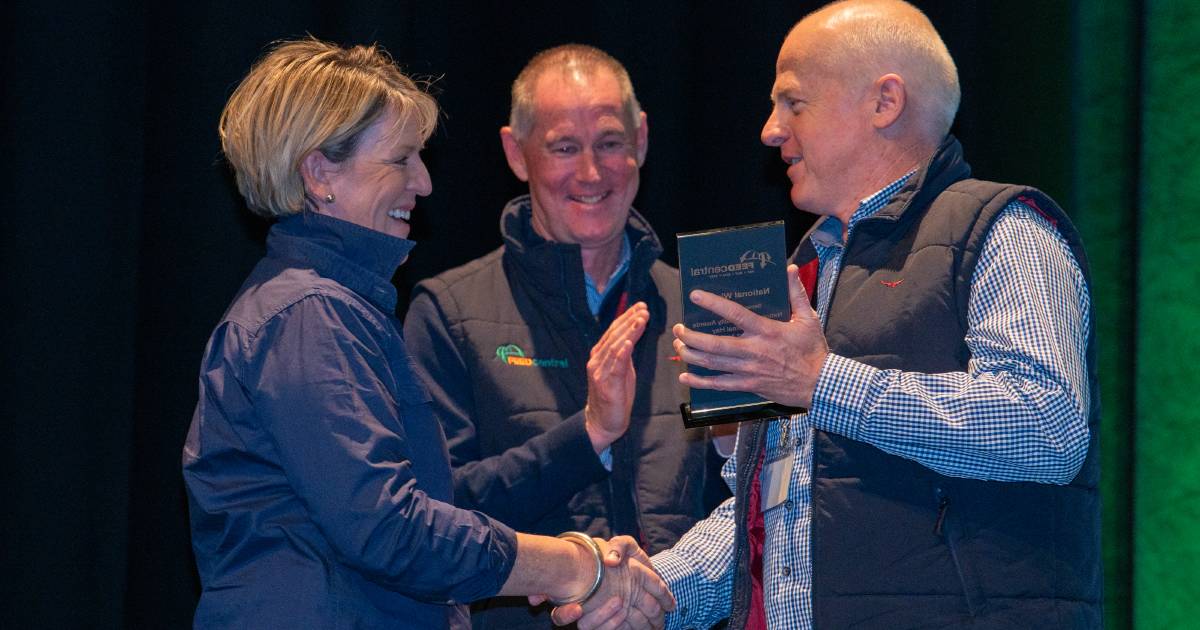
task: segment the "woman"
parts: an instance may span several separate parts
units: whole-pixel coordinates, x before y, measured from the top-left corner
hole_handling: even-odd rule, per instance
[[[498,594],[547,596],[564,602],[587,597],[599,582],[599,594],[586,605],[626,610],[631,622],[661,623],[661,606],[673,605],[661,579],[637,560],[601,567],[602,544],[569,533],[557,538],[519,534],[481,513],[455,509],[446,446],[422,385],[415,378],[395,319],[396,293],[389,280],[411,249],[408,220],[417,196],[429,195],[432,183],[418,153],[437,121],[437,105],[375,47],[342,48],[310,39],[279,44],[255,66],[230,97],[219,124],[223,148],[250,209],[278,220],[269,233],[267,254],[251,273],[209,341],[202,364],[199,400],[183,453],[194,547],[203,590],[194,621],[197,627],[371,627],[442,628],[466,622],[455,604]],[[645,323],[633,312],[594,361],[603,369],[618,370],[630,347],[623,338]]]

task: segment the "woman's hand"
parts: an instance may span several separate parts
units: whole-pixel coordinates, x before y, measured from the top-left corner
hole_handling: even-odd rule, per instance
[[[630,628],[663,628],[665,613],[675,609],[675,601],[666,584],[654,570],[648,557],[632,537],[619,535],[606,543],[596,539],[606,551],[604,555],[605,575],[601,588],[588,602],[565,605],[552,610],[552,619],[560,626],[577,621],[579,630],[612,630]]]

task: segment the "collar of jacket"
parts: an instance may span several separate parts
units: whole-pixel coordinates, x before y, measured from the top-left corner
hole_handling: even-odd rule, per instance
[[[890,223],[896,222],[911,208],[921,208],[929,205],[935,197],[952,184],[971,176],[971,166],[964,160],[961,144],[953,135],[948,134],[938,149],[909,179],[901,189],[895,193],[887,204],[872,216],[862,220],[859,224],[877,220]],[[831,217],[823,216],[812,227],[801,242],[802,245],[808,241],[809,236]]]
[[[529,195],[522,195],[510,201],[501,214],[500,227],[505,246],[504,258],[546,299],[556,301],[565,300],[567,310],[575,317],[593,319],[587,305],[580,245],[549,241],[537,234],[532,225],[532,213]],[[630,265],[626,273],[631,302],[644,297],[651,282],[649,271],[662,252],[662,246],[651,226],[635,209],[631,208],[625,230],[631,245]]]
[[[268,256],[291,260],[345,286],[369,301],[386,313],[394,313],[397,305],[397,293],[390,279],[415,246],[413,241],[392,236],[345,221],[307,211],[298,214],[281,218],[270,230],[267,240]]]

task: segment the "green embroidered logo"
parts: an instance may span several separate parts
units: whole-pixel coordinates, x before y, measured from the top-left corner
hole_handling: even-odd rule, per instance
[[[532,367],[555,368],[568,368],[568,363],[567,359],[541,359],[530,357],[526,357],[524,352],[520,347],[515,344],[507,344],[496,347],[496,358],[501,361],[509,365]]]

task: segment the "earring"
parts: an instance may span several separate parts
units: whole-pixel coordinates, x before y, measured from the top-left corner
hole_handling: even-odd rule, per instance
[[[325,195],[324,200],[327,203],[333,203],[335,200],[335,195],[331,193]]]

